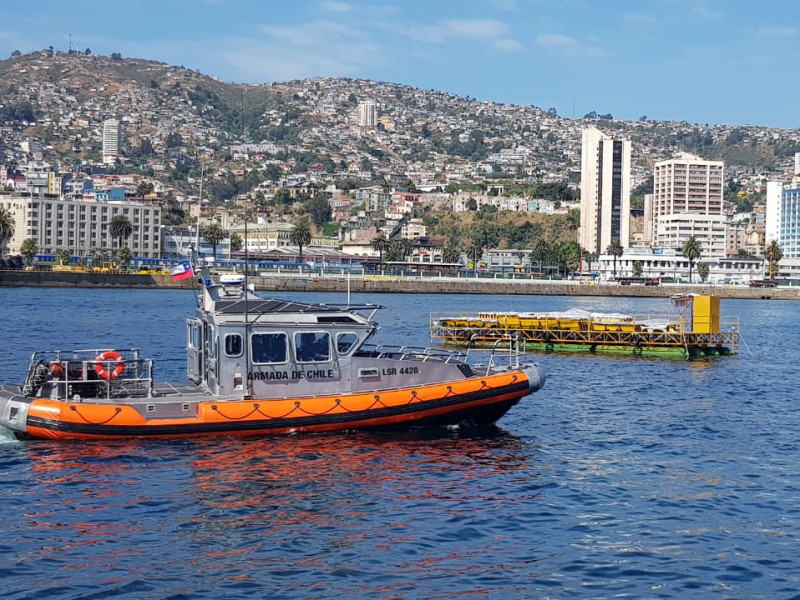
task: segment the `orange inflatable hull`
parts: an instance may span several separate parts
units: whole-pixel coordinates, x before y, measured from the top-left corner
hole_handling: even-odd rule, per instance
[[[458,423],[463,420],[472,420],[477,423],[493,423],[529,392],[529,382],[525,372],[516,371],[483,377],[372,393],[273,399],[223,400],[175,397],[174,403],[196,403],[196,413],[189,417],[161,418],[146,418],[140,409],[149,403],[146,399],[136,408],[130,404],[68,402],[37,398],[31,404],[27,418],[27,434],[33,437],[55,439],[85,439],[141,437],[186,437],[216,435],[258,435],[297,432],[324,432],[353,429],[396,428],[418,425]],[[162,399],[150,399],[150,403],[166,401]]]

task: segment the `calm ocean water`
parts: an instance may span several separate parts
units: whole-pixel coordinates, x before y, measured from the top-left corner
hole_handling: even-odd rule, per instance
[[[415,598],[800,598],[800,406],[797,401],[800,305],[783,301],[722,301],[723,317],[740,316],[744,341],[740,356],[690,362],[605,356],[548,355],[537,358],[549,374],[546,388],[520,403],[490,432],[429,431],[411,434],[296,436],[268,438],[70,443],[0,442],[0,521],[0,583],[3,599],[90,598]],[[139,347],[158,361],[158,380],[184,379],[185,318],[194,312],[193,292],[167,291],[0,288],[2,322],[1,383],[19,382],[33,350],[66,347]],[[487,309],[556,310],[578,307],[601,311],[667,313],[667,300],[500,296],[354,295],[353,300],[381,303],[379,342],[427,345],[430,311]],[[343,294],[288,294],[280,297],[343,303]]]

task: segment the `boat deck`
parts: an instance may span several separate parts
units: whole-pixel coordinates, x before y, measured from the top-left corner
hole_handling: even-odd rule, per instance
[[[126,399],[126,403],[160,403],[173,402],[188,399],[199,401],[214,398],[224,401],[224,398],[215,397],[207,390],[190,382],[182,383],[161,382],[154,384],[151,396],[143,395]],[[23,393],[22,385],[0,385],[0,398],[14,400],[27,403],[34,400],[36,396],[27,395]],[[85,397],[75,400],[64,398],[64,401],[119,404],[119,398],[111,396],[105,397]]]

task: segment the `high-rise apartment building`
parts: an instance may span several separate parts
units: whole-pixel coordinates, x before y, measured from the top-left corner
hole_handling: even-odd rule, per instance
[[[108,119],[103,122],[102,137],[102,151],[104,164],[114,164],[120,155],[120,149],[121,133],[120,122],[116,119]]]
[[[376,127],[378,120],[378,111],[376,102],[370,100],[359,103],[358,108],[359,126],[364,127]]]
[[[583,130],[582,139],[581,172],[581,219],[579,231],[579,243],[581,247],[595,254],[605,253],[608,245],[617,240],[624,249],[630,246],[630,185],[631,141],[622,139],[614,139],[593,128]]]
[[[682,153],[676,158],[656,163],[654,169],[653,216],[656,220],[660,216],[681,213],[691,213],[707,215],[722,215],[723,204],[724,163],[720,161],[709,161],[687,153]]]
[[[726,252],[725,235],[725,218],[723,212],[724,163],[720,161],[709,161],[687,153],[681,153],[676,158],[658,162],[654,165],[654,187],[651,210],[649,214],[651,221],[650,229],[653,233],[652,243],[655,247],[680,249],[690,237],[694,237],[700,245],[703,256],[724,256]]]
[[[780,182],[767,182],[766,210],[765,223],[765,245],[769,245],[773,241],[777,241],[785,258],[800,258],[800,186],[794,184],[785,186]]]

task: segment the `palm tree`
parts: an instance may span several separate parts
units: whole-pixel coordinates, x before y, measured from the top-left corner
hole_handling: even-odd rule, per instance
[[[700,262],[697,266],[697,272],[701,280],[701,282],[705,282],[709,274],[710,270],[708,263],[704,262]]]
[[[207,243],[212,245],[213,256],[216,261],[217,246],[225,237],[225,232],[218,223],[215,221],[203,230],[203,237]]]
[[[615,279],[616,277],[617,258],[623,255],[624,250],[619,241],[620,240],[612,240],[610,244],[606,247],[606,253],[613,257],[613,275]]]
[[[467,248],[467,257],[472,261],[475,274],[476,278],[477,277],[480,259],[482,258],[483,254],[483,248],[479,244],[473,243]]]
[[[32,264],[36,254],[38,253],[38,247],[34,238],[26,238],[22,243],[20,249],[20,253],[23,257],[27,265],[29,266]]]
[[[382,230],[371,242],[371,247],[373,251],[379,252],[379,271],[382,265],[384,252],[389,249],[390,243]]]
[[[774,280],[774,274],[777,269],[777,265],[783,257],[782,249],[777,242],[777,240],[772,240],[764,253],[769,256],[769,270],[770,280]]]
[[[689,283],[692,283],[692,269],[695,261],[701,257],[702,250],[700,245],[694,236],[690,236],[684,244],[682,248],[682,255],[689,260]]]
[[[290,232],[289,237],[291,243],[297,245],[299,248],[299,262],[303,263],[303,255],[302,250],[304,245],[308,245],[310,243],[312,236],[310,225],[307,217],[306,216],[293,226]]]
[[[411,252],[412,248],[412,242],[408,239],[402,238],[394,242],[397,248],[397,253],[401,261],[405,261],[408,256]]]
[[[445,263],[454,263],[458,262],[460,255],[458,248],[454,245],[449,244],[444,247],[442,254],[442,261]]]
[[[118,245],[121,249],[124,241],[133,233],[133,227],[127,216],[120,214],[113,218],[109,225],[109,232],[112,238],[118,240]]]
[[[14,236],[15,228],[15,221],[9,210],[0,207],[0,257],[2,257],[4,244]]]
[[[545,260],[549,256],[550,252],[550,245],[544,237],[539,237],[534,244],[532,248],[532,255],[537,258],[540,266],[540,272],[544,265]]]

